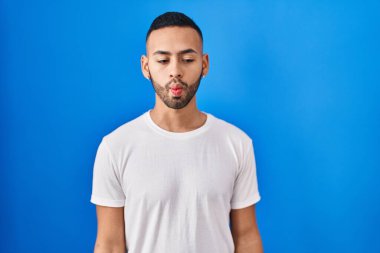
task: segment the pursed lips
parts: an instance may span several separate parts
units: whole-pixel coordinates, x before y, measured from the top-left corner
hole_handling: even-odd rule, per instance
[[[173,90],[183,89],[183,86],[178,84],[176,84],[172,86],[169,88]]]
[[[176,96],[180,96],[182,93],[183,87],[179,85],[175,85],[170,88],[172,94]]]

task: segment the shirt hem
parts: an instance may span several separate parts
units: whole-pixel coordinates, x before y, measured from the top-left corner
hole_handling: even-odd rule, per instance
[[[98,205],[112,207],[123,207],[125,204],[125,200],[114,200],[102,198],[92,195],[90,201],[92,203]]]
[[[237,202],[231,203],[231,209],[239,209],[247,207],[256,203],[262,198],[260,196],[257,192],[253,197],[248,199],[248,200],[240,202]]]

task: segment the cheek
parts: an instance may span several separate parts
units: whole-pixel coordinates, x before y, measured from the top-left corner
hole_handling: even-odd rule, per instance
[[[167,82],[167,73],[165,69],[160,66],[159,66],[151,65],[153,66],[149,66],[149,71],[151,75],[155,82],[158,82],[160,84],[165,84],[163,83]]]
[[[194,66],[191,71],[191,75],[190,73],[192,79],[195,80],[199,78],[202,73],[202,64],[198,65],[194,65]]]

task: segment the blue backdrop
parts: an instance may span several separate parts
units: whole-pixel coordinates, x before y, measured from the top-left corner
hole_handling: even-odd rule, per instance
[[[142,114],[154,106],[154,90],[140,72],[140,56],[145,53],[145,34],[153,18],[166,11],[181,11],[193,18],[204,32],[205,51],[210,55],[210,73],[202,82],[197,95],[199,108],[236,125],[249,134],[254,141],[261,201],[257,205],[257,216],[265,251],[269,253],[366,252],[380,252],[380,159],[379,155],[380,65],[380,5],[379,1],[206,1],[146,1],[136,4],[125,1],[36,1],[4,0],[0,2],[0,82],[1,142],[0,209],[0,252],[13,253],[30,252],[92,252],[96,235],[96,207],[90,203],[93,164],[97,147],[103,136],[122,124]]]

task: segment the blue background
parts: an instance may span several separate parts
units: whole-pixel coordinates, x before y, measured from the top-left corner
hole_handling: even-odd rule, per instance
[[[140,56],[145,53],[145,35],[153,18],[166,11],[182,11],[195,20],[204,32],[204,51],[210,54],[210,73],[202,82],[197,95],[199,108],[236,125],[249,134],[254,141],[261,201],[257,205],[257,216],[265,252],[313,253],[318,252],[380,252],[380,160],[379,156],[380,66],[380,1],[148,1],[136,4],[126,1],[37,1],[3,0],[0,4],[0,82],[1,141],[0,208],[0,252],[92,252],[96,236],[96,207],[90,203],[93,164],[97,147],[103,136],[122,124],[142,114],[154,106],[154,90],[140,72]]]

